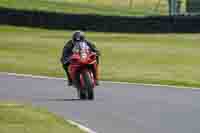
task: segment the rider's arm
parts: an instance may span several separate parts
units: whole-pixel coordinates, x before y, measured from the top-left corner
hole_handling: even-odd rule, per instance
[[[88,41],[87,42],[89,46],[92,50],[93,52],[97,53],[98,56],[100,56],[100,52],[94,44]]]
[[[72,52],[73,45],[71,40],[69,41],[65,44],[65,45],[63,49],[61,60],[62,64],[65,64],[66,60],[68,59]]]

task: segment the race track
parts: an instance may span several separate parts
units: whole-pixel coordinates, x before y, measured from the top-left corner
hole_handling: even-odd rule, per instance
[[[51,111],[59,115],[77,122],[90,128],[99,133],[200,133],[200,90],[185,89],[181,89],[165,87],[158,87],[139,85],[108,83],[102,83],[101,86],[96,88],[95,93],[95,101],[81,101],[76,98],[76,90],[66,86],[63,80],[49,79],[43,79],[27,78],[20,76],[9,76],[6,74],[0,74],[0,101],[26,103],[30,104],[31,103],[35,106],[47,107]]]

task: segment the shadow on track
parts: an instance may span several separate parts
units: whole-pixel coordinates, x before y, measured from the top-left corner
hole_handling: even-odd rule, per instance
[[[46,101],[60,102],[69,101],[82,101],[84,100],[78,99],[68,99],[56,98],[52,99],[54,98],[50,99],[46,99]],[[45,99],[44,98],[44,100],[45,100]]]
[[[72,99],[58,98],[34,98],[30,100],[32,101],[45,102],[67,102],[80,101],[84,101],[80,99]]]
[[[72,99],[68,98],[70,99],[64,98],[40,98],[42,97],[38,98],[25,98],[19,97],[21,98],[15,98],[16,101],[20,101],[33,102],[73,102],[78,101],[76,102],[81,101],[85,101],[80,99],[74,98],[70,98]]]

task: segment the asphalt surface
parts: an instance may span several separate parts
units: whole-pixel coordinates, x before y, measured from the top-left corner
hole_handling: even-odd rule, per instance
[[[95,101],[81,101],[76,98],[76,90],[70,87],[67,87],[65,82],[61,80],[40,79],[36,79],[12,76],[9,76],[5,74],[0,74],[0,101],[10,101],[8,102],[16,101],[20,103],[31,103],[35,106],[47,107],[51,111],[67,119],[71,119],[92,129],[99,133],[200,133],[200,90],[182,89],[163,87],[157,87],[138,85],[127,85],[107,83],[102,83],[101,86],[95,89],[95,94],[96,98]]]

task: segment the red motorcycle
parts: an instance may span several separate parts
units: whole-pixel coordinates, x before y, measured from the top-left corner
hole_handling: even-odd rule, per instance
[[[70,58],[69,72],[72,80],[73,86],[77,88],[78,95],[80,99],[86,99],[93,100],[94,98],[94,88],[96,85],[96,81],[94,77],[94,73],[96,72],[97,63],[96,58],[96,53],[90,51],[86,44],[82,43],[75,45],[75,47],[73,49],[73,53],[71,57]]]

